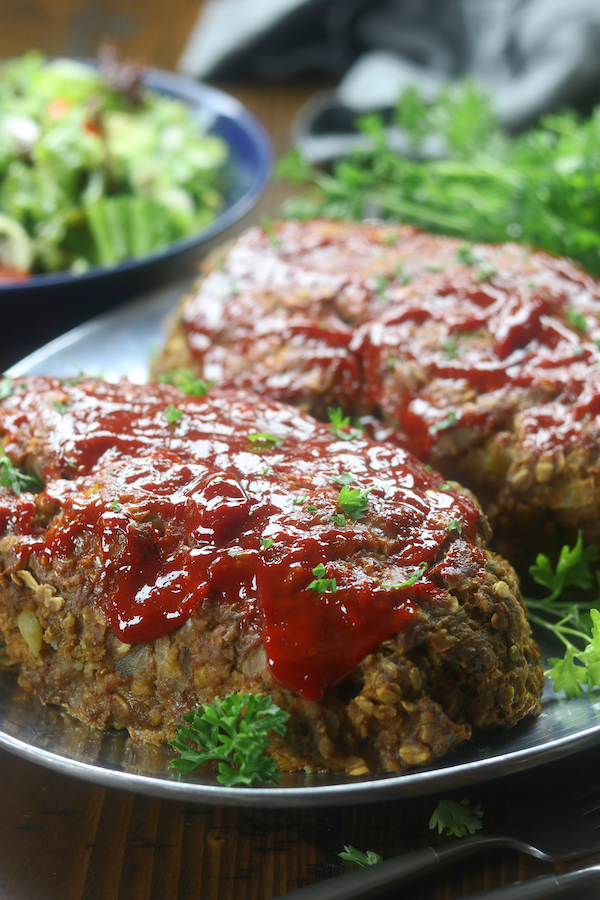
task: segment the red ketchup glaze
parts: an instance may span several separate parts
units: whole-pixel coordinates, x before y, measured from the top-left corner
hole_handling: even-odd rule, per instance
[[[600,285],[571,262],[515,244],[465,246],[461,240],[425,234],[409,227],[315,221],[277,223],[274,238],[255,228],[241,236],[219,266],[206,276],[184,310],[183,322],[190,350],[205,375],[221,385],[247,386],[276,399],[291,401],[324,416],[322,400],[334,391],[345,409],[376,415],[405,432],[405,445],[425,459],[444,441],[446,427],[471,429],[473,438],[511,430],[514,411],[524,411],[519,431],[539,454],[556,450],[558,428],[564,446],[584,442],[585,422],[599,413],[600,389],[595,372],[600,366]],[[487,393],[490,402],[476,402]],[[451,412],[457,421],[445,422]]]
[[[87,379],[73,385],[37,377],[22,387],[15,381],[14,392],[0,407],[0,426],[7,435],[7,453],[19,461],[39,439],[38,460],[46,483],[40,505],[59,509],[47,531],[34,523],[32,494],[0,493],[0,516],[6,531],[20,537],[22,549],[48,565],[73,559],[89,566],[90,596],[118,637],[127,643],[153,640],[182,624],[205,603],[233,607],[243,628],[261,631],[272,675],[284,686],[311,700],[321,699],[324,689],[342,681],[378,643],[408,627],[420,604],[442,602],[440,579],[451,576],[459,552],[481,567],[486,554],[474,545],[479,514],[472,501],[443,485],[442,479],[397,447],[363,438],[339,441],[329,428],[294,410],[242,392],[211,392],[207,398],[187,397],[169,386],[112,385]],[[342,514],[338,501],[340,486],[332,480],[343,472],[353,474],[352,488],[371,488],[365,519],[334,523],[330,516]],[[324,590],[309,589],[317,566],[324,565],[328,584]],[[428,570],[410,587],[385,587],[408,581],[424,561]],[[181,418],[169,425],[165,412],[170,405],[182,411]],[[257,433],[278,438],[250,440]]]
[[[396,422],[407,436],[407,447],[425,459],[447,427],[473,429],[489,434],[501,428],[505,410],[517,404],[525,410],[521,424],[523,431],[535,436],[536,451],[551,450],[557,443],[558,428],[563,449],[570,440],[578,440],[578,421],[596,415],[600,409],[600,380],[596,372],[600,363],[600,289],[584,276],[585,286],[557,275],[548,263],[537,282],[507,283],[493,276],[487,284],[476,287],[464,273],[443,285],[393,303],[379,319],[357,331],[351,345],[363,362],[365,404],[381,409],[388,420]],[[495,402],[486,405],[468,402],[477,395],[492,394]],[[455,385],[461,399],[453,407],[451,385]],[[437,394],[429,388],[432,384],[446,385]],[[409,372],[420,373],[412,382]]]

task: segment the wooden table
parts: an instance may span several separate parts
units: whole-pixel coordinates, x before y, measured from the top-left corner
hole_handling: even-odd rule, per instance
[[[2,794],[0,821],[0,900],[263,900],[340,872],[347,866],[337,856],[345,844],[390,856],[440,840],[427,826],[438,800],[437,796],[362,806],[308,810],[265,811],[202,806],[160,800],[109,789],[59,775],[0,750]],[[472,892],[560,869],[512,852],[496,851],[456,864],[446,871],[388,895],[406,900],[452,900]],[[597,777],[600,747],[539,768],[445,795],[459,800],[466,795],[484,809],[486,827],[498,825],[509,805],[549,795],[571,775]],[[314,86],[280,87],[228,87],[262,119],[272,134],[278,155],[287,147],[290,119]],[[9,351],[30,352],[50,335],[43,321],[25,324],[11,339]],[[287,188],[274,183],[246,221],[256,221],[262,212],[274,215]],[[585,862],[600,862],[600,853]],[[599,896],[594,890],[585,899]]]

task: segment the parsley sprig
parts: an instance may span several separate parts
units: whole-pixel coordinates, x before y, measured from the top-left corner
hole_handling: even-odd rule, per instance
[[[585,685],[589,687],[600,686],[600,599],[570,599],[567,592],[571,589],[588,592],[597,580],[600,588],[600,578],[594,576],[591,566],[598,556],[598,549],[592,545],[585,547],[581,532],[573,548],[563,546],[555,569],[546,555],[539,554],[534,565],[530,566],[530,573],[535,581],[550,592],[543,599],[525,598],[530,621],[552,633],[565,647],[565,658],[552,658],[548,660],[551,667],[545,673],[554,680],[554,688],[557,692],[564,689],[567,696],[574,697],[581,694]]]
[[[248,441],[255,442],[259,445],[265,445],[272,444],[276,447],[282,447],[283,443],[283,440],[275,436],[268,433],[251,433],[247,435]]]
[[[350,417],[344,417],[342,409],[336,408],[328,408],[328,414],[334,435],[340,440],[347,441],[362,437],[362,430],[358,428],[350,428],[351,422]]]
[[[276,764],[274,759],[263,755],[269,742],[268,733],[273,731],[281,735],[285,733],[289,713],[276,706],[266,694],[239,694],[231,693],[221,700],[217,697],[214,702],[183,717],[183,723],[178,726],[175,738],[169,743],[180,753],[180,758],[172,761],[171,765],[180,774],[184,774],[209,761],[219,761],[218,782],[228,786],[239,784],[252,785],[262,783],[277,783]]]
[[[365,514],[368,506],[369,496],[374,487],[362,489],[360,488],[352,489],[345,485],[342,487],[338,496],[338,503],[340,507],[346,515],[354,519],[359,520],[365,518]]]
[[[312,569],[312,573],[315,577],[307,587],[308,590],[312,590],[319,593],[329,591],[333,593],[337,593],[337,585],[335,577],[330,579],[324,577],[326,574],[326,568],[323,564],[319,564]]]
[[[402,589],[413,586],[416,582],[420,580],[426,570],[428,565],[426,561],[422,561],[417,569],[412,572],[408,579],[401,583],[386,584],[382,584],[382,588],[392,590]]]
[[[350,845],[344,845],[344,851],[338,854],[341,859],[352,862],[361,867],[365,867],[382,862],[383,858],[382,856],[374,851],[370,851],[363,852]]]
[[[356,124],[363,137],[362,146],[334,164],[330,173],[312,166],[296,151],[290,152],[278,164],[278,174],[293,183],[307,185],[306,191],[285,201],[283,214],[300,219],[319,217],[354,220],[375,216],[389,222],[406,222],[459,237],[467,241],[457,262],[475,266],[479,264],[470,242],[502,242],[515,239],[563,256],[574,257],[593,273],[600,274],[600,183],[597,178],[600,109],[584,120],[571,110],[544,116],[539,126],[514,137],[506,137],[495,119],[491,101],[481,86],[469,80],[442,91],[432,103],[413,85],[401,94],[390,126],[379,113],[361,117]],[[443,148],[443,159],[428,157],[427,148],[433,139]],[[398,153],[399,132],[408,152]]]
[[[190,396],[205,396],[212,383],[204,380],[203,378],[194,375],[192,371],[188,369],[177,369],[161,374],[158,378],[158,382],[163,383],[172,384],[180,390]]]
[[[483,815],[480,805],[476,806],[470,806],[469,799],[465,797],[460,803],[452,800],[442,799],[434,811],[429,822],[429,829],[437,828],[440,835],[444,829],[447,836],[453,835],[457,837],[463,837],[469,834],[473,834],[482,827],[481,819]]]
[[[24,491],[38,492],[41,487],[39,480],[34,476],[28,475],[20,471],[12,462],[3,448],[0,448],[0,485],[11,489],[15,495],[19,495]]]

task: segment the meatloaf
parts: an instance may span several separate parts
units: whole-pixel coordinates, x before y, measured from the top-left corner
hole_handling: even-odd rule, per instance
[[[2,664],[17,668],[20,684],[44,703],[59,704],[91,726],[127,728],[135,739],[157,743],[170,739],[184,713],[231,691],[269,694],[291,717],[285,737],[275,736],[270,749],[282,770],[327,770],[355,775],[396,771],[440,757],[479,729],[510,726],[539,708],[543,677],[511,565],[487,549],[488,524],[474,499],[395,445],[376,442],[346,428],[329,428],[294,408],[242,391],[211,390],[207,396],[188,396],[171,386],[33,377],[14,381],[0,404],[0,431],[3,443],[0,492],[0,630]]]
[[[340,407],[350,414],[372,416],[401,431],[401,444],[449,477],[462,482],[478,495],[503,552],[517,560],[523,545],[547,552],[554,541],[574,538],[580,529],[588,541],[600,544],[600,285],[573,263],[521,245],[469,245],[453,238],[430,235],[410,227],[319,221],[278,223],[269,234],[256,227],[245,233],[225,255],[212,260],[213,265],[181,307],[166,347],[154,365],[154,376],[176,367],[188,367],[223,386],[248,387],[326,419],[328,407]]]

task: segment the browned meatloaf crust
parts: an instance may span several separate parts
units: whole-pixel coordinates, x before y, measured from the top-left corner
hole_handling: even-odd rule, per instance
[[[554,538],[573,538],[580,528],[589,542],[600,543],[600,285],[574,264],[517,244],[468,246],[455,239],[429,235],[411,228],[318,221],[280,223],[269,236],[257,227],[245,233],[186,299],[164,350],[154,367],[154,375],[175,367],[190,367],[223,386],[246,386],[327,419],[327,406],[340,406],[350,413],[373,415],[403,432],[403,446],[476,492],[504,551],[517,557],[523,540],[547,552]]]
[[[60,704],[85,723],[128,729],[134,738],[157,743],[170,738],[184,713],[230,691],[266,692],[291,715],[286,738],[275,738],[271,750],[282,769],[332,770],[356,775],[400,770],[438,758],[481,728],[508,727],[539,708],[543,678],[512,568],[486,548],[489,528],[473,498],[396,447],[358,436],[346,441],[298,410],[244,392],[211,390],[206,398],[187,396],[168,385],[109,384],[85,378],[71,383],[39,377],[14,381],[11,395],[0,404],[0,429],[6,453],[18,469],[39,479],[38,493],[0,485],[0,631],[2,664],[17,667],[20,684],[45,703]],[[343,513],[342,490],[367,490],[355,515]]]

